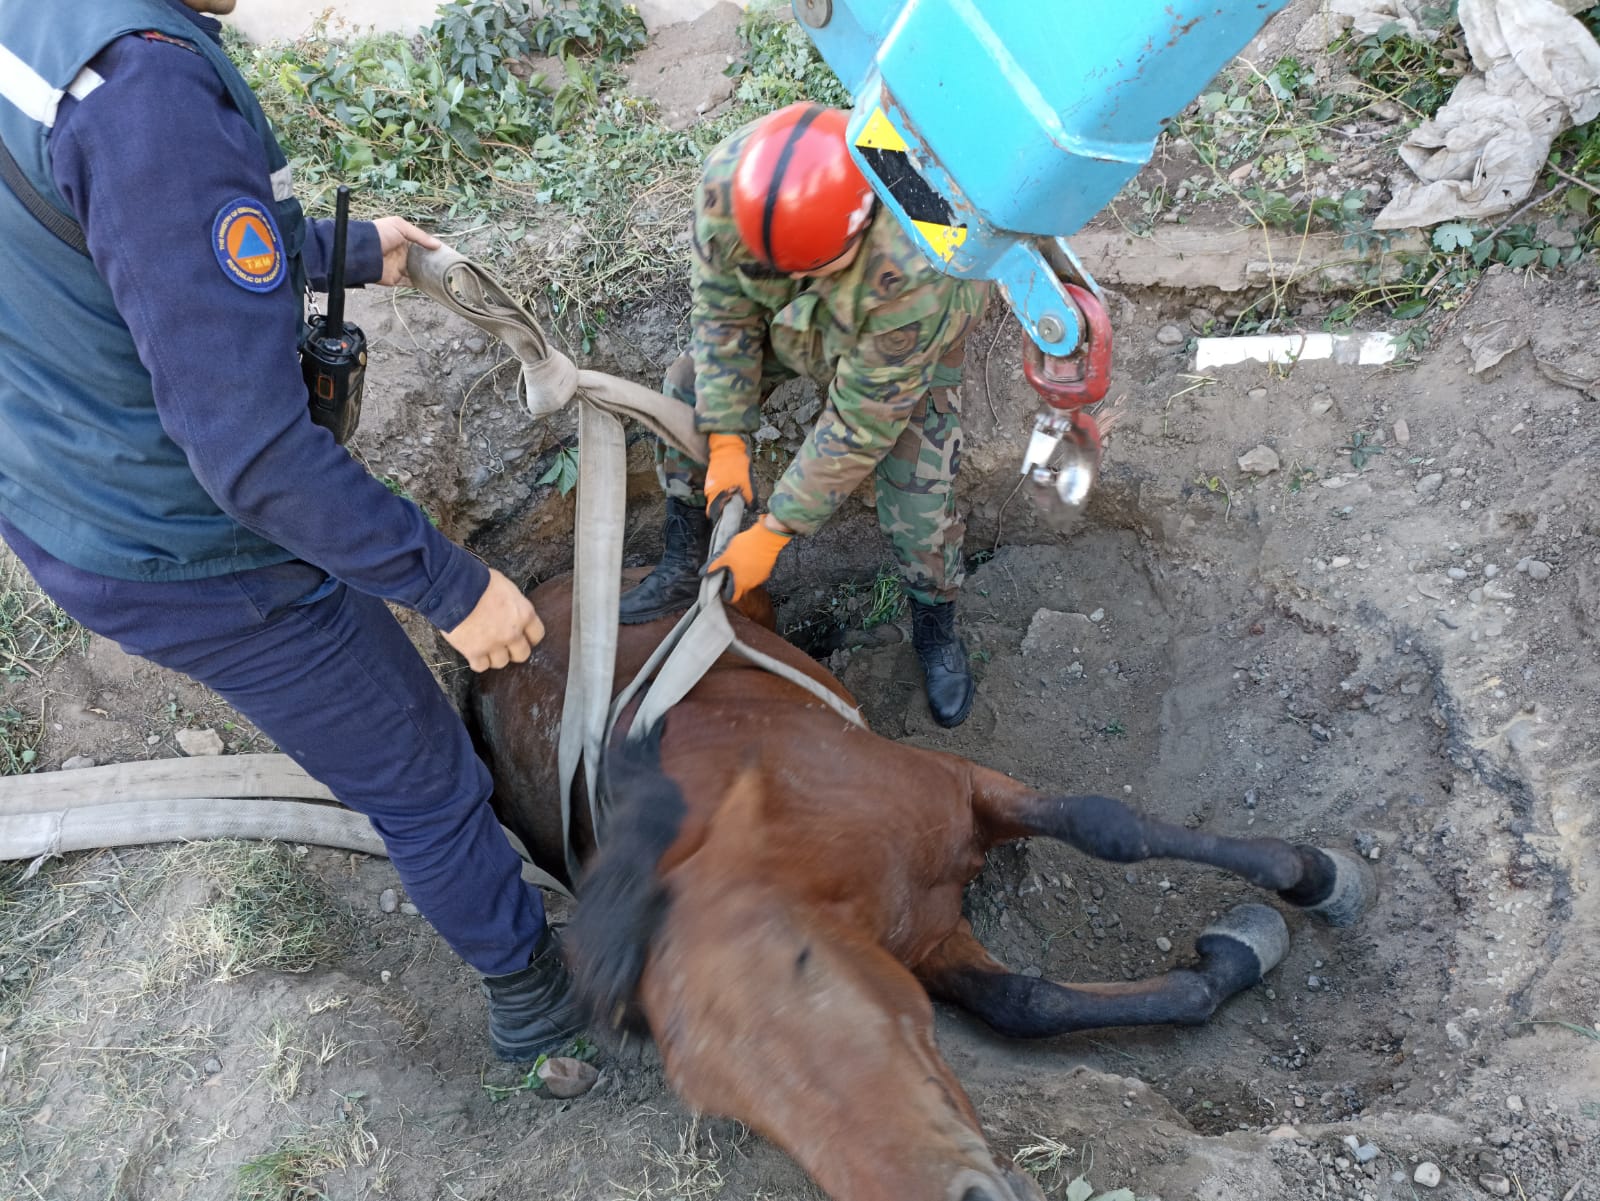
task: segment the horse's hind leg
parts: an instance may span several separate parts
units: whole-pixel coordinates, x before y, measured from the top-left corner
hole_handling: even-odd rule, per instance
[[[1026,789],[998,773],[982,772],[974,782],[974,811],[991,843],[1038,835],[1056,838],[1090,855],[1113,862],[1130,863],[1155,858],[1174,858],[1219,867],[1260,887],[1275,890],[1283,901],[1314,913],[1333,926],[1349,926],[1359,919],[1374,900],[1376,889],[1371,871],[1360,860],[1345,852],[1292,844],[1276,838],[1233,838],[1208,834],[1145,816],[1116,799],[1098,796],[1049,797]]]
[[[1237,905],[1204,930],[1195,943],[1201,961],[1194,970],[1175,970],[1149,980],[1127,983],[1066,985],[1011,973],[988,954],[964,922],[916,971],[931,995],[966,1009],[1002,1035],[1014,1038],[1039,1038],[1096,1028],[1166,1024],[1194,1025],[1206,1022],[1225,999],[1255,984],[1282,959],[1288,948],[1288,930],[1279,912],[1262,904]]]

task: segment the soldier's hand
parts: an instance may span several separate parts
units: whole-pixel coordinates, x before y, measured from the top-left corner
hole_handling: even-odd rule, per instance
[[[724,496],[736,492],[742,495],[747,506],[754,504],[754,492],[750,460],[744,438],[738,435],[712,434],[708,438],[710,461],[707,470],[704,489],[707,500],[707,514],[715,518],[720,512]]]
[[[532,604],[519,588],[501,573],[491,568],[489,584],[469,616],[443,636],[465,658],[474,672],[503,667],[509,663],[527,661],[533,648],[544,637],[544,627]]]
[[[735,536],[722,553],[706,565],[703,574],[708,575],[726,569],[729,579],[723,590],[725,598],[731,602],[737,602],[753,589],[765,583],[772,573],[778,555],[794,536],[792,532],[774,528],[769,517],[765,516],[759,522]]]
[[[378,232],[383,259],[383,273],[378,282],[382,285],[393,286],[410,283],[406,268],[409,246],[414,243],[430,250],[438,248],[441,244],[439,240],[398,216],[385,216],[374,221]]]

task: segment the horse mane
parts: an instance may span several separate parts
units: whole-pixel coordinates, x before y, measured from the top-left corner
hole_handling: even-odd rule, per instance
[[[648,1032],[634,1001],[652,941],[666,916],[671,897],[658,871],[659,862],[682,828],[687,809],[681,789],[661,767],[661,740],[666,720],[639,742],[618,741],[608,753],[602,783],[610,798],[604,840],[578,884],[579,905],[565,940],[579,995],[594,1016],[593,1029],[641,1034]]]

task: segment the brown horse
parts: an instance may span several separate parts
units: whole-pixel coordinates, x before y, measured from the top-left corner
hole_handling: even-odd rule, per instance
[[[1052,836],[1115,863],[1169,856],[1215,865],[1341,925],[1355,921],[1370,900],[1370,876],[1355,858],[1271,839],[1223,839],[1144,817],[1109,798],[1047,796],[960,757],[895,743],[848,724],[793,684],[725,656],[666,718],[657,740],[610,754],[604,782],[615,808],[598,855],[585,813],[578,815],[577,841],[587,865],[568,945],[582,987],[606,1023],[630,1016],[653,1035],[672,1086],[690,1107],[739,1119],[785,1148],[835,1201],[1043,1201],[1033,1182],[990,1152],[971,1103],[934,1044],[931,996],[967,1009],[1003,1035],[1030,1039],[1097,1027],[1204,1022],[1224,999],[1257,982],[1287,951],[1288,929],[1275,908],[1240,905],[1200,935],[1196,966],[1137,983],[1064,985],[1011,973],[984,950],[961,915],[962,893],[997,843],[1030,836]],[[550,634],[527,663],[480,676],[473,707],[501,816],[548,871],[562,870],[555,790],[557,733],[566,678],[570,583],[557,579],[532,594]],[[757,598],[764,624],[731,612],[739,637],[850,697],[827,672],[771,631],[771,605]],[[625,685],[672,623],[621,627],[617,679]]]

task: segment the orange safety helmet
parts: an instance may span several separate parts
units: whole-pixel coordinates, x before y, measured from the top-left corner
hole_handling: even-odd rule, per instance
[[[875,194],[850,155],[846,137],[848,112],[801,101],[759,119],[741,148],[732,183],[733,215],[743,243],[765,266],[784,273],[800,273],[821,267],[842,255],[866,226],[871,214]]]

